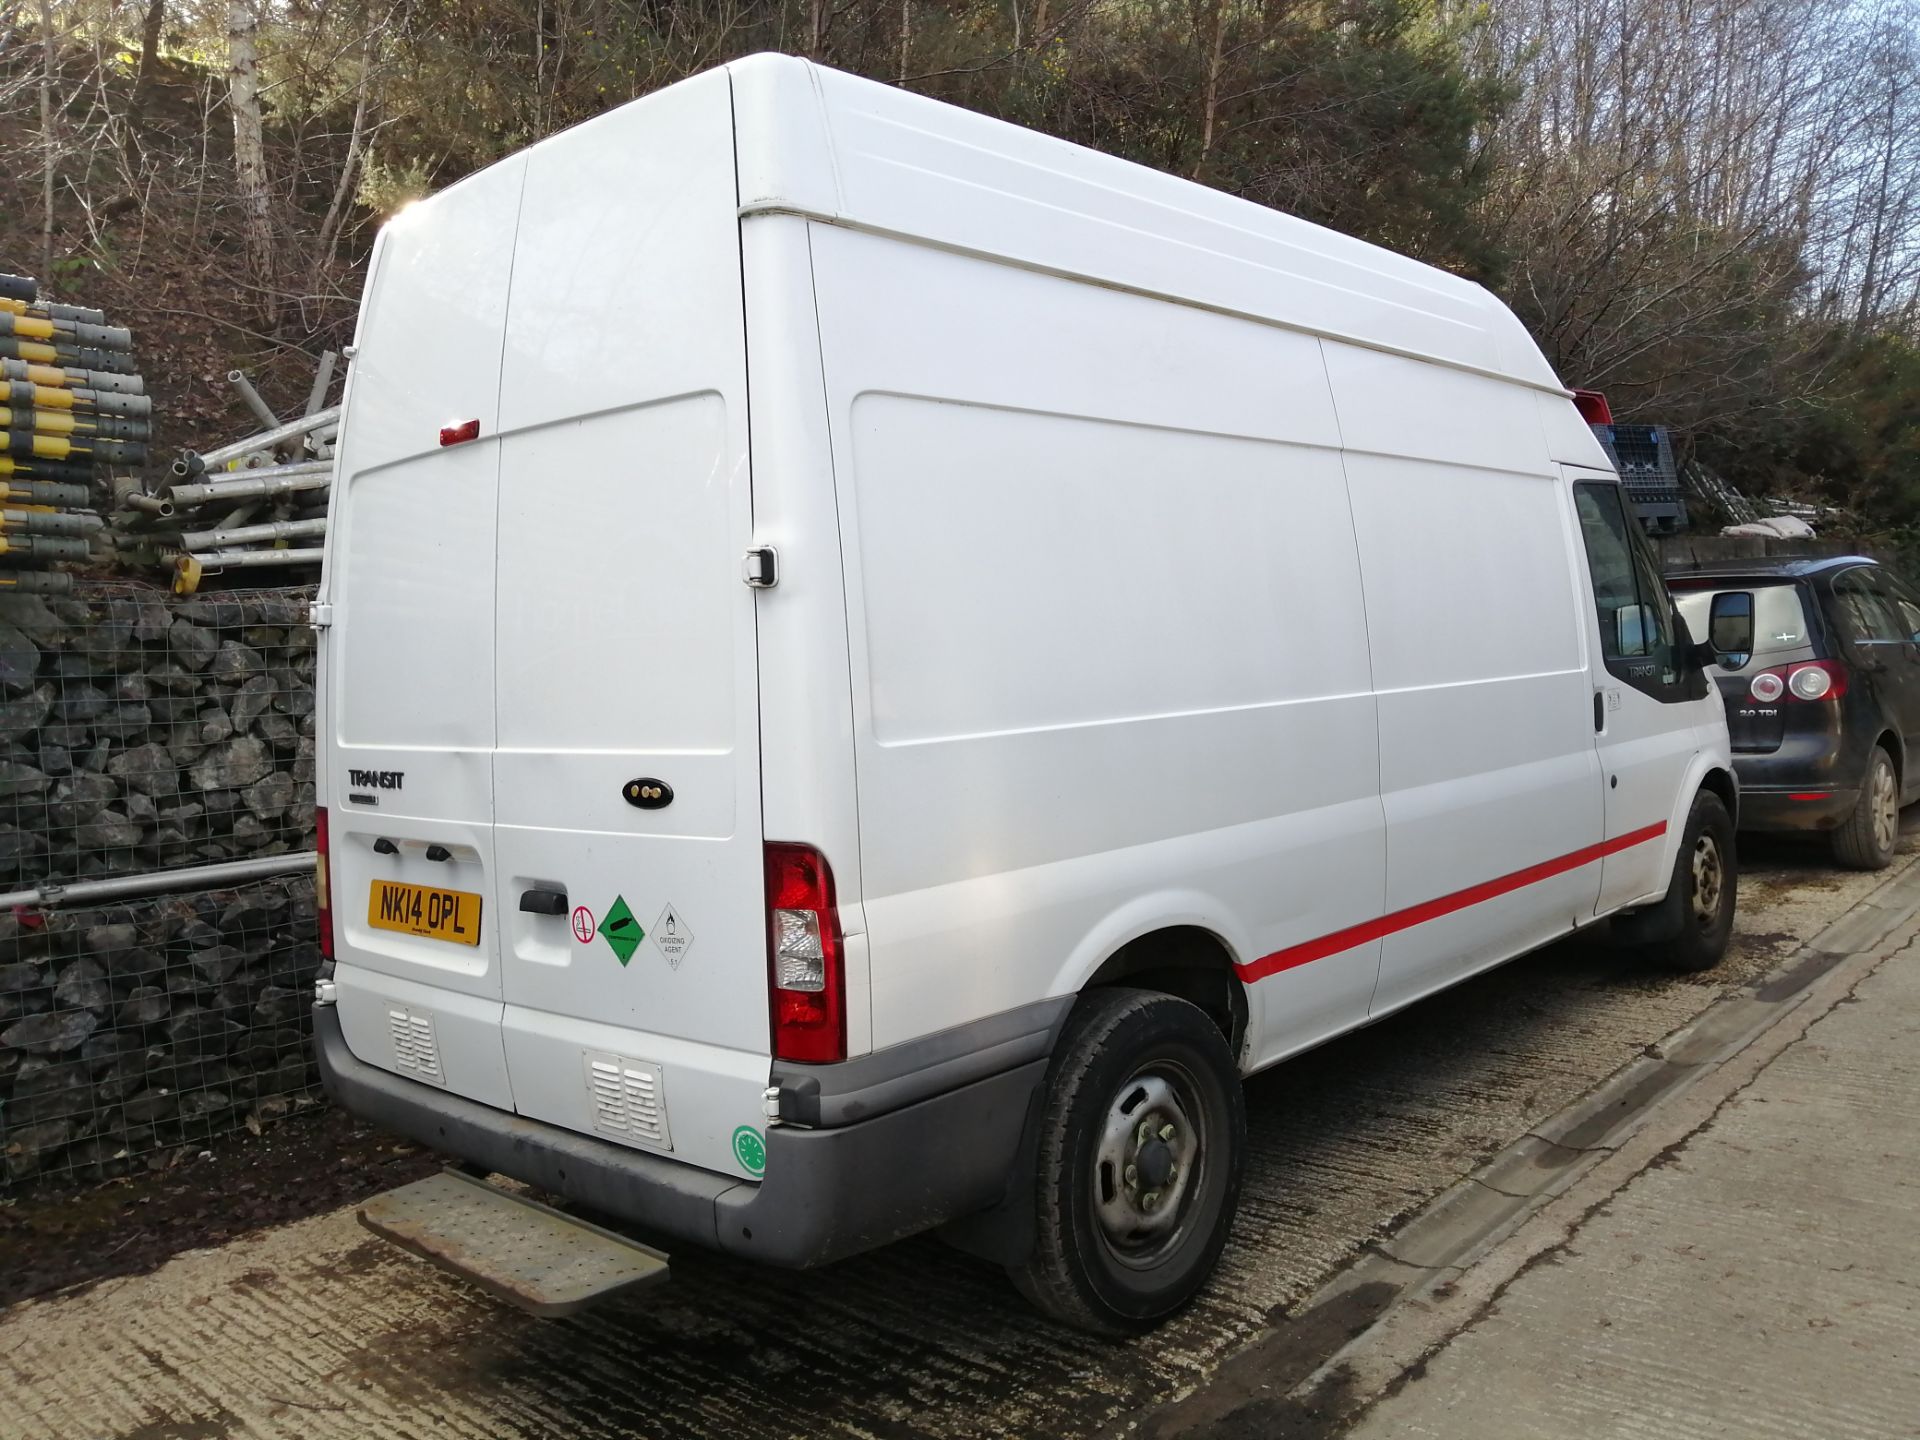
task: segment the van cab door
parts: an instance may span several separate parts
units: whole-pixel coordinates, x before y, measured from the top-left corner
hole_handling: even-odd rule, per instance
[[[1694,704],[1709,693],[1703,674],[1685,663],[1675,611],[1651,543],[1633,515],[1616,476],[1567,468],[1597,626],[1589,659],[1595,735],[1605,797],[1604,859],[1596,914],[1663,894],[1667,886],[1665,833],[1698,748],[1693,721]]]

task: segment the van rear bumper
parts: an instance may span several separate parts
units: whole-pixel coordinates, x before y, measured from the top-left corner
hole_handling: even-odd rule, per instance
[[[1004,1200],[1018,1158],[1029,1109],[1047,1068],[1045,1055],[868,1118],[821,1130],[778,1124],[767,1131],[766,1179],[751,1183],[499,1110],[372,1066],[351,1054],[333,1008],[313,1010],[316,1059],[327,1094],[343,1108],[438,1151],[529,1184],[667,1238],[731,1252],[780,1266],[807,1267],[850,1256],[994,1206]]]

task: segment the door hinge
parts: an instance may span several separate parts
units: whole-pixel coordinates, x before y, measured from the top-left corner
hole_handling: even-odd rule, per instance
[[[773,589],[778,584],[778,556],[774,546],[758,546],[748,550],[743,559],[743,580],[750,588]]]
[[[322,630],[329,628],[333,621],[333,607],[330,602],[310,602],[308,623],[313,629]]]

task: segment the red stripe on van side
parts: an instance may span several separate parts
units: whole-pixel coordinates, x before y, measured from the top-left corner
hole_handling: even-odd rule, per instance
[[[1664,835],[1667,825],[1661,822],[1420,904],[1236,965],[1237,974],[1248,983],[1373,941],[1567,872]]]

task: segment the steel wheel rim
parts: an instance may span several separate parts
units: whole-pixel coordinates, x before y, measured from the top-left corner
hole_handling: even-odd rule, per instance
[[[1696,920],[1703,926],[1711,926],[1718,921],[1724,882],[1724,865],[1720,848],[1714,836],[1703,832],[1696,839],[1691,857],[1692,905]]]
[[[1875,840],[1881,851],[1891,851],[1897,838],[1898,810],[1896,787],[1890,767],[1883,761],[1874,766],[1871,797]]]
[[[1094,1220],[1104,1247],[1118,1263],[1136,1269],[1151,1269],[1178,1247],[1187,1235],[1207,1153],[1204,1109],[1198,1102],[1199,1088],[1188,1070],[1168,1060],[1143,1065],[1117,1089],[1108,1106],[1097,1146],[1090,1184]]]

